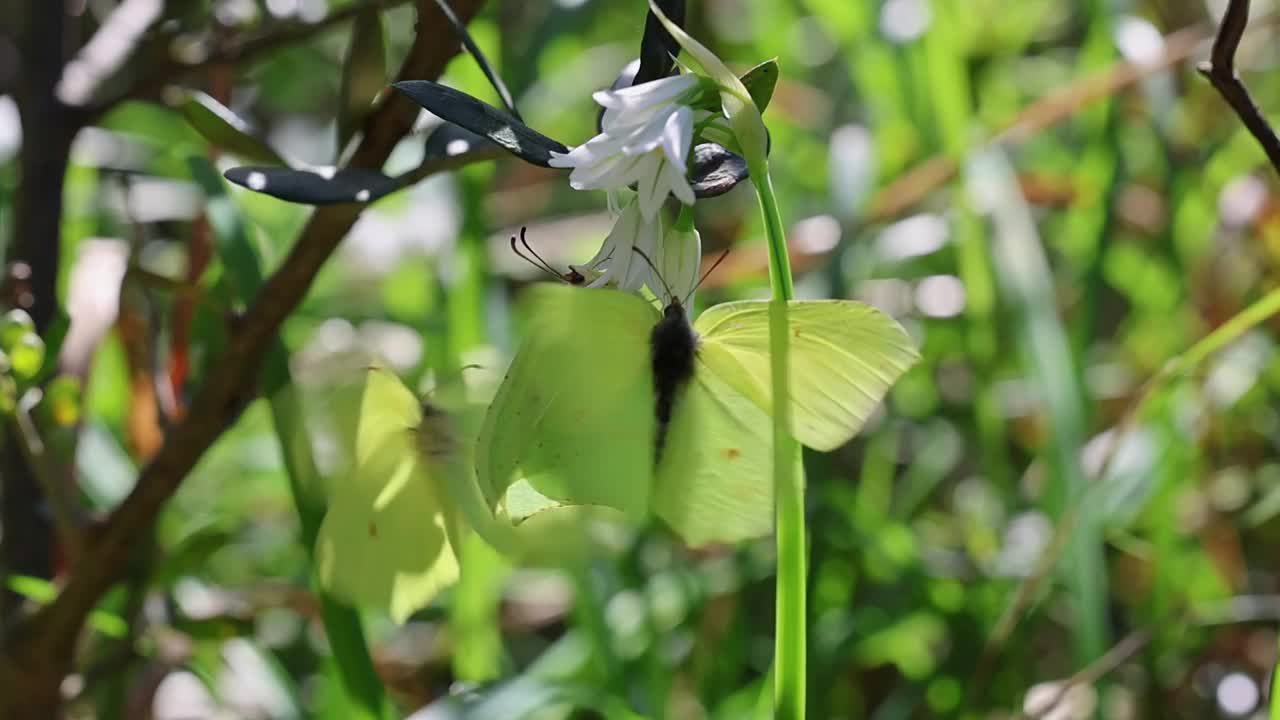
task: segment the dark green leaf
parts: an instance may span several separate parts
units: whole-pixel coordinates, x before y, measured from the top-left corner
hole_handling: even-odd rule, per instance
[[[380,11],[372,8],[357,14],[352,26],[351,43],[343,69],[338,126],[338,143],[339,153],[347,145],[371,107],[374,98],[386,85],[385,48],[383,28]]]
[[[272,167],[242,166],[229,169],[224,174],[229,181],[255,191],[291,202],[315,205],[360,202],[370,202],[401,188],[400,182],[377,171],[364,169],[348,168],[322,174],[319,170],[300,170]]]
[[[739,78],[748,91],[757,108],[763,113],[770,101],[779,77],[779,68],[776,59],[772,59],[763,62],[753,67]]]
[[[186,98],[178,108],[194,129],[210,143],[226,151],[246,159],[278,166],[288,166],[288,162],[262,140],[255,136],[247,123],[212,97],[198,91],[188,91]]]
[[[441,157],[451,157],[463,154],[498,147],[491,140],[454,124],[446,122],[436,127],[428,136],[425,143],[425,159]]]
[[[429,81],[419,80],[396,83],[392,86],[420,105],[439,117],[487,138],[526,161],[541,166],[549,166],[550,152],[568,153],[568,147],[530,128],[508,114],[460,91]]]

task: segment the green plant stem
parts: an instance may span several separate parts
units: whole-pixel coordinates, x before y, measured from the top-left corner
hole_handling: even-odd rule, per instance
[[[806,679],[806,600],[807,568],[803,478],[798,469],[798,446],[791,432],[791,412],[789,396],[789,326],[787,306],[794,293],[784,228],[766,162],[758,162],[750,171],[761,207],[769,249],[770,279],[773,299],[770,308],[770,352],[774,457],[773,468],[775,483],[775,526],[777,553],[775,658],[774,663],[774,710],[776,719],[801,720],[805,717]]]

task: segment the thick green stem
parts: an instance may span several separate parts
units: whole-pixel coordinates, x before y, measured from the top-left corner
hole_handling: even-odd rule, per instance
[[[750,171],[761,206],[769,248],[770,279],[773,297],[770,310],[770,346],[773,425],[775,496],[775,524],[777,555],[775,654],[774,665],[774,717],[784,720],[803,720],[805,715],[806,681],[806,595],[807,569],[803,479],[798,460],[799,448],[791,432],[791,411],[789,395],[789,326],[787,306],[794,292],[783,224],[768,172],[767,162],[759,162]]]

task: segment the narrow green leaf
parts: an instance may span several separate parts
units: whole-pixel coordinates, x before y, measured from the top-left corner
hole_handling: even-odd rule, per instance
[[[229,109],[207,94],[193,90],[187,92],[186,98],[179,106],[180,111],[194,129],[211,144],[247,160],[285,167],[290,164],[263,140],[255,136],[247,122],[237,116]]]
[[[47,580],[33,576],[21,575],[9,575],[7,584],[9,590],[39,605],[46,605],[56,600],[58,593],[57,587]],[[128,633],[128,624],[120,615],[96,608],[90,614],[88,623],[91,628],[103,635],[118,639],[126,637]]]
[[[385,60],[386,52],[381,14],[377,8],[370,8],[357,14],[352,25],[350,46],[344,64],[341,86],[338,121],[338,145],[339,153],[346,147],[370,109],[377,94],[386,86],[387,74]]]
[[[763,113],[770,102],[779,77],[779,67],[776,59],[771,59],[754,66],[739,78],[759,111]]]

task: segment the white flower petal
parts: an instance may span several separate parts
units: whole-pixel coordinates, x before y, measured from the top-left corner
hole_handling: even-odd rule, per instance
[[[654,115],[647,123],[629,130],[625,137],[625,143],[622,147],[622,152],[633,155],[646,153],[655,149],[664,143],[670,118],[676,113],[679,106],[672,106],[659,113]]]
[[[592,97],[599,104],[607,108],[620,107],[640,108],[670,102],[696,87],[700,81],[697,76],[690,74],[683,74],[652,81],[616,90],[604,90],[594,93]]]
[[[605,134],[600,134],[585,143],[574,148],[566,155],[559,155],[567,163],[556,167],[575,167],[594,163],[618,154],[625,142],[624,138],[615,137]]]
[[[550,158],[548,163],[551,167],[562,168],[571,168],[577,165],[576,161],[573,159],[572,152],[566,153],[560,153],[556,151],[550,151]]]
[[[671,163],[666,163],[663,170],[665,183],[671,192],[682,202],[687,205],[693,205],[696,200],[695,194],[684,173],[679,170]]]
[[[701,241],[697,231],[682,231],[672,228],[663,234],[659,249],[661,260],[656,261],[661,273],[657,286],[649,285],[656,294],[669,292],[687,304],[689,296],[692,292],[697,281],[701,257]]]
[[[601,163],[587,167],[581,167],[574,170],[570,178],[571,185],[578,189],[601,189],[606,190],[624,188],[632,183],[637,172],[636,165],[642,161],[644,156],[634,157],[623,155],[617,155]]]
[[[657,214],[666,198],[669,190],[664,181],[663,166],[666,164],[661,154],[652,153],[642,157],[636,179],[641,215],[648,220],[652,220]]]
[[[682,176],[687,173],[686,159],[690,150],[693,132],[692,113],[691,109],[685,106],[677,106],[674,112],[667,117],[663,128],[662,145],[667,158],[679,171]]]
[[[615,189],[609,189],[606,196],[607,200],[607,206],[609,211],[612,216],[617,217],[621,212],[621,205],[618,191]]]

